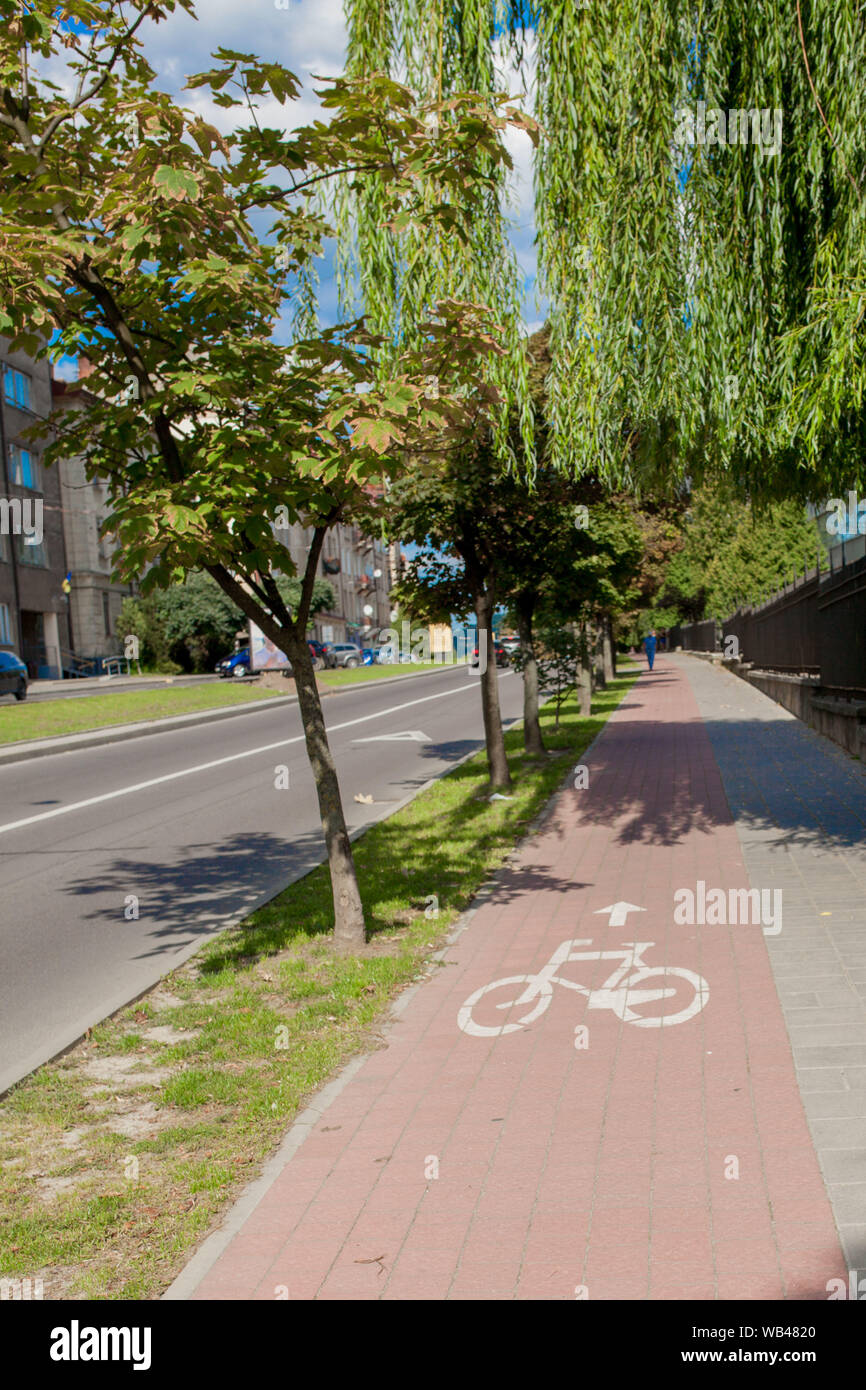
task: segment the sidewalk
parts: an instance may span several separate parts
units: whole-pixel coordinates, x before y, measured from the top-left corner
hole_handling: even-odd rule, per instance
[[[813,851],[845,860],[844,892],[833,893],[833,912],[866,882],[866,779],[796,721],[731,674],[662,654],[652,675],[645,673],[588,754],[589,788],[563,791],[540,832],[530,839],[443,955],[443,965],[403,1000],[379,1050],[351,1065],[303,1115],[270,1165],[170,1289],[167,1298],[226,1299],[827,1299],[827,1282],[866,1262],[866,1022],[862,917],[830,937],[824,897],[801,892]],[[782,932],[766,937],[761,925],[676,925],[673,892],[698,886],[723,890],[784,887]],[[549,968],[558,979],[511,1009],[527,983],[568,940],[576,957]],[[818,778],[826,800],[825,821],[809,809],[807,786]],[[845,1042],[822,1036],[842,1006]],[[799,1064],[814,1131],[812,1141],[785,1020]],[[824,1177],[831,1183],[847,1250],[844,1257]],[[807,764],[792,764],[808,744]],[[497,980],[502,988],[472,997]]]

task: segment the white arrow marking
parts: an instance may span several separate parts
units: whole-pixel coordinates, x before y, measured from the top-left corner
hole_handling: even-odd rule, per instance
[[[433,741],[421,731],[415,730],[352,739],[356,742],[393,741],[410,741],[418,743],[429,743]]]
[[[628,913],[632,911],[645,911],[645,908],[622,901],[619,901],[611,905],[595,910],[594,915],[609,914],[608,926],[622,926],[626,924]]]

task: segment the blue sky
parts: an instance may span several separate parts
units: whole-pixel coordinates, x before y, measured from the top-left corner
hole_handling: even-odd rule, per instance
[[[274,0],[199,0],[197,21],[181,13],[157,25],[149,21],[140,31],[147,58],[157,74],[157,84],[226,133],[244,117],[216,106],[202,89],[184,93],[185,76],[211,67],[211,55],[219,46],[252,53],[283,63],[297,74],[305,88],[299,101],[284,109],[273,102],[265,105],[259,120],[274,127],[305,124],[319,116],[319,106],[313,92],[313,76],[335,76],[342,71],[345,59],[346,33],[341,0],[290,0],[288,9],[278,9]],[[524,317],[530,331],[540,325],[541,311],[535,301],[536,259],[533,222],[531,144],[524,132],[509,132],[508,143],[516,167],[511,187],[513,229],[512,238],[525,284]],[[327,259],[320,262],[320,313],[325,324],[336,321],[337,299],[332,267]],[[503,88],[525,101],[514,69],[503,68]],[[69,363],[62,374],[75,375]]]

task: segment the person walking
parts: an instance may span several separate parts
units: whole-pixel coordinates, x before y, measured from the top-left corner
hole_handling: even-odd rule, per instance
[[[657,644],[657,636],[654,628],[650,632],[644,640],[644,644],[650,672],[653,670]]]

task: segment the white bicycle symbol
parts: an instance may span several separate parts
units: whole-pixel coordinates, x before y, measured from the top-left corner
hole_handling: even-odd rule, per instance
[[[587,996],[587,1009],[610,1009],[623,1021],[645,1028],[667,1026],[688,1021],[704,1008],[709,998],[709,986],[701,976],[685,968],[647,965],[641,957],[655,942],[625,942],[622,949],[599,951],[581,951],[574,948],[592,945],[592,939],[564,941],[538,974],[507,977],[478,988],[465,1002],[458,1014],[458,1025],[466,1033],[475,1036],[495,1036],[518,1031],[537,1020],[550,1004],[555,984]],[[598,989],[590,989],[556,974],[557,969],[566,963],[581,960],[619,960],[620,964]],[[530,1006],[528,1012],[516,1021],[491,1027],[477,1022],[472,1017],[473,1008],[487,995],[499,990],[507,990],[507,998],[494,1006],[499,1010]],[[672,1013],[643,1015],[635,1010],[642,1006],[676,996],[684,984],[688,989],[688,1001]],[[515,995],[515,986],[527,986],[521,993]],[[656,987],[648,987],[654,979]]]

